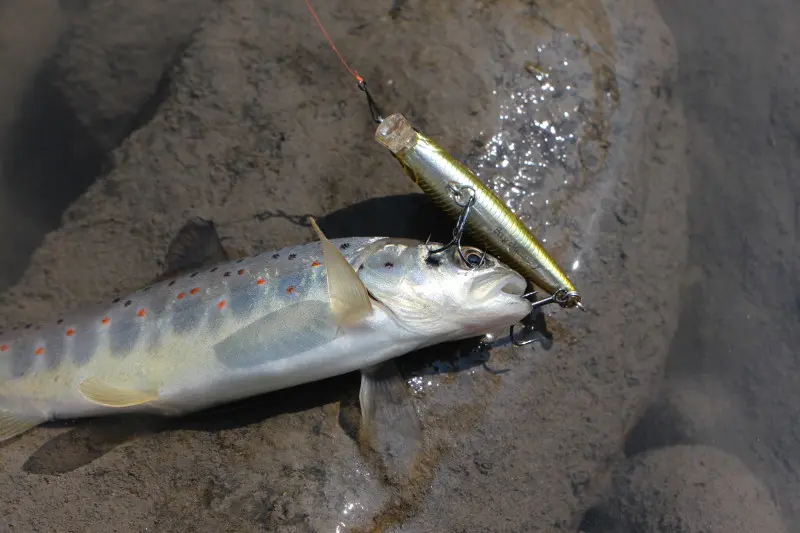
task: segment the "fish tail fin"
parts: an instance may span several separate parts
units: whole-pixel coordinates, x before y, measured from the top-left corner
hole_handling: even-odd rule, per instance
[[[0,442],[6,441],[31,429],[36,426],[45,422],[46,418],[42,416],[27,414],[16,413],[6,408],[0,407]]]

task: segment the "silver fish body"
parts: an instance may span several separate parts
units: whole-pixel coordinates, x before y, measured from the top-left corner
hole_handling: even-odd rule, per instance
[[[0,336],[0,441],[48,420],[134,411],[178,415],[267,392],[366,368],[425,346],[482,334],[488,328],[511,325],[530,311],[530,303],[522,297],[526,284],[522,277],[491,257],[481,269],[469,269],[455,253],[436,264],[428,263],[426,246],[403,240],[374,237],[331,240],[369,293],[372,312],[356,324],[342,327],[333,311],[328,265],[320,241],[222,264],[155,284],[101,306]]]

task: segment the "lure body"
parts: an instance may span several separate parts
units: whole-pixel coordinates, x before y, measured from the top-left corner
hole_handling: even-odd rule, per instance
[[[511,324],[530,310],[530,304],[521,297],[525,281],[498,261],[477,273],[468,272],[454,256],[438,268],[424,263],[424,245],[373,237],[316,242],[226,263],[161,282],[104,305],[0,337],[0,441],[50,419],[82,417],[133,411],[178,415],[259,394],[370,367],[423,346],[475,335],[487,326]],[[334,286],[350,284],[366,296],[367,313],[355,314],[358,322],[344,326],[338,321],[337,308],[348,305],[349,292]],[[323,254],[325,243],[340,255],[346,268],[331,264],[331,248]],[[339,295],[336,306],[332,304],[332,295]]]
[[[507,206],[467,168],[429,138],[416,131],[401,114],[393,114],[382,121],[376,132],[376,140],[391,151],[409,176],[438,206],[455,219],[461,214],[471,191],[475,198],[466,227],[486,249],[497,256],[549,294],[558,296],[555,301],[564,307],[580,306],[580,297],[573,283],[553,259],[540,242]]]

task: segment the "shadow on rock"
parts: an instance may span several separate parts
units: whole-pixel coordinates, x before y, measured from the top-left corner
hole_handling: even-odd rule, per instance
[[[333,212],[319,219],[319,225],[329,238],[373,236],[383,236],[401,238],[411,238],[424,241],[430,236],[432,241],[447,242],[451,239],[455,222],[438,208],[433,203],[425,194],[395,195],[370,199]],[[462,243],[474,245],[466,234]]]
[[[11,126],[5,146],[0,147],[2,158],[0,174],[5,177],[4,182],[9,200],[9,207],[16,220],[4,230],[0,229],[0,241],[10,242],[13,262],[6,265],[1,261],[6,279],[0,276],[0,284],[11,284],[22,274],[30,256],[45,234],[58,226],[64,210],[84,192],[107,165],[107,155],[93,142],[57,91],[53,89],[52,69],[46,64],[38,72],[23,99],[16,120]]]

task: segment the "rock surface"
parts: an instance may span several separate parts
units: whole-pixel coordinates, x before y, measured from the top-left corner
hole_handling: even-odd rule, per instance
[[[366,78],[383,108],[403,113],[458,157],[506,169],[491,154],[515,94],[540,94],[553,108],[529,103],[521,110],[537,120],[536,130],[509,132],[512,139],[540,138],[564,143],[564,153],[531,181],[545,202],[532,221],[530,207],[519,206],[521,213],[548,236],[548,245],[562,264],[576,266],[572,274],[591,310],[587,315],[552,310],[553,349],[494,350],[490,367],[509,370],[497,376],[477,366],[457,371],[443,362],[445,348],[409,358],[407,372],[425,428],[426,461],[419,477],[403,482],[384,479],[349,437],[345,420],[355,400],[358,379],[348,376],[257,398],[235,412],[201,416],[155,431],[107,431],[99,444],[86,423],[74,429],[39,428],[0,448],[2,513],[15,530],[304,531],[334,530],[459,531],[545,531],[574,531],[658,382],[677,315],[676,287],[686,253],[682,118],[670,97],[675,61],[671,38],[651,4],[626,0],[563,5],[503,0],[496,2],[402,2],[390,17],[385,6],[356,1],[317,6],[338,47]],[[175,65],[151,117],[112,153],[113,166],[66,213],[62,227],[45,239],[20,283],[0,298],[0,323],[36,320],[146,284],[159,273],[169,240],[191,215],[213,219],[228,246],[250,253],[312,239],[302,217],[335,213],[321,224],[327,232],[392,233],[425,238],[398,200],[386,199],[380,219],[370,218],[364,201],[416,191],[376,142],[363,97],[319,35],[302,2],[230,0],[208,14]],[[578,130],[555,117],[545,125],[540,115],[555,109],[577,115]]]
[[[153,110],[149,102],[157,103],[170,70],[206,14],[218,4],[218,0],[166,0],[159,2],[131,2],[111,0],[89,0],[76,11],[69,29],[62,38],[58,51],[53,60],[53,78],[64,102],[69,106],[77,120],[88,133],[95,144],[105,151],[115,148],[126,135],[148,119]]]
[[[658,533],[786,533],[779,512],[765,487],[739,459],[718,449],[705,446],[674,446],[646,453],[631,460],[614,474],[615,497],[609,514],[618,521],[618,531]]]

